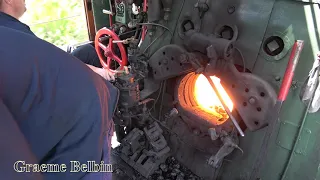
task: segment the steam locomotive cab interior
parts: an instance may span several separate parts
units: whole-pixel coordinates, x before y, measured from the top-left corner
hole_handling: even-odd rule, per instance
[[[277,179],[281,178],[294,179],[301,177],[318,178],[317,161],[307,163],[306,159],[320,155],[316,146],[317,131],[320,125],[315,125],[318,113],[307,117],[308,125],[303,127],[305,131],[301,138],[299,133],[306,104],[300,101],[299,96],[300,89],[312,65],[315,53],[319,47],[319,4],[315,2],[280,0],[241,0],[214,1],[208,0],[117,0],[113,1],[92,1],[92,9],[88,11],[94,15],[95,27],[94,45],[102,66],[116,73],[116,79],[113,83],[119,90],[120,94],[117,108],[114,115],[115,130],[119,146],[114,148],[111,154],[114,168],[114,179]],[[304,44],[292,83],[290,82],[289,92],[276,123],[276,133],[272,133],[266,150],[268,154],[263,160],[259,160],[267,130],[271,123],[270,114],[275,113],[270,111],[279,99],[279,92],[291,54],[298,39],[302,39]],[[300,146],[301,159],[293,158],[291,154]],[[295,146],[298,135],[303,142]],[[295,175],[295,171],[300,168],[305,169]]]

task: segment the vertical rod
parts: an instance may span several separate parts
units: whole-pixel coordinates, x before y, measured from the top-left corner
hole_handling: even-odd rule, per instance
[[[225,103],[222,97],[212,80],[209,76],[204,74],[205,78],[206,77],[214,91],[217,95],[217,96],[219,99],[226,112],[236,128],[242,137],[244,137],[244,133],[238,123],[234,116],[233,116],[231,112]]]

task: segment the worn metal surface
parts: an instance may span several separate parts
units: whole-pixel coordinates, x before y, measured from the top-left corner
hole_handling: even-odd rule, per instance
[[[164,46],[159,50],[153,54],[149,60],[149,64],[153,69],[153,77],[157,80],[163,80],[169,78],[178,76],[192,71],[193,69],[190,63],[186,62],[183,62],[182,58],[182,55],[187,53],[185,49],[179,46],[175,45],[166,45],[168,46]]]
[[[276,100],[276,93],[271,85],[261,78],[260,77],[250,73],[238,73],[237,71],[237,76],[232,79],[228,79],[228,81],[224,83],[225,87],[228,88],[228,91],[231,95],[234,101],[234,104],[246,125],[251,131],[255,131],[260,129],[268,125],[269,121],[267,118],[267,113],[270,113],[269,109],[275,104]]]
[[[293,38],[305,40],[306,44],[301,56],[301,60],[297,67],[294,79],[298,83],[298,88],[293,86],[281,113],[280,121],[282,122],[286,121],[299,127],[301,124],[305,107],[300,101],[298,95],[300,84],[306,78],[314,60],[314,55],[319,49],[319,12],[319,6],[316,4],[296,2],[294,1],[277,1],[275,4],[268,28],[266,34],[270,34],[273,32],[284,32],[291,28]],[[289,166],[285,179],[315,179],[316,173],[318,170],[319,160],[314,159],[315,156],[319,156],[319,150],[315,145],[314,141],[318,140],[317,134],[313,134],[314,130],[318,131],[319,127],[316,123],[316,119],[310,115],[308,115],[306,121],[305,126],[301,128],[309,129],[310,135],[308,136],[303,133],[301,137],[296,137],[298,131],[298,127],[295,131],[291,128],[279,129],[281,133],[287,134],[286,140],[288,143],[292,142],[292,138],[299,138],[304,142],[309,142],[305,149],[307,156],[303,156],[303,154],[295,154]],[[290,151],[284,149],[276,145],[276,141],[274,139],[275,145],[270,148],[271,154],[278,159],[270,159],[267,163],[265,169],[271,169],[264,172],[264,178],[269,179],[282,176]],[[288,61],[288,53],[283,59],[276,63],[272,62],[267,62],[260,55],[256,65],[254,71],[265,78],[279,76],[279,74],[283,74]],[[292,149],[293,153],[300,150]],[[290,17],[294,15],[294,20]],[[270,173],[271,170],[274,174],[274,175]]]
[[[300,125],[305,106],[299,101],[297,85],[306,77],[308,72],[312,65],[314,54],[318,49],[319,30],[313,26],[319,27],[319,19],[316,20],[315,14],[319,14],[318,5],[313,4],[309,4],[293,1],[276,1],[273,10],[266,33],[266,39],[272,34],[276,32],[285,32],[290,30],[292,35],[295,39],[304,39],[307,43],[302,54],[301,61],[298,65],[295,78],[296,83],[292,87],[289,97],[282,110],[280,119],[282,122],[287,121],[297,127]],[[298,146],[302,152],[294,155],[287,172],[285,179],[316,179],[316,175],[318,171],[319,159],[319,147],[317,144],[318,135],[313,131],[319,131],[319,124],[317,124],[315,117],[319,115],[311,115],[307,116],[306,124],[303,128],[310,130],[307,134],[303,133],[300,137],[296,137],[299,128],[282,126],[279,130],[278,137],[272,137],[274,144],[269,149],[271,156],[268,160],[261,179],[280,179],[284,170],[291,150],[295,153],[300,151],[297,149],[291,149],[293,141],[297,138],[303,143]],[[277,62],[270,62],[264,55],[262,47],[253,72],[259,75],[273,84],[276,89],[279,88],[281,76],[284,72],[288,59],[288,54]],[[249,155],[242,158],[238,165],[231,165],[225,170],[231,170],[228,168],[235,168],[235,166],[242,167],[238,172],[245,179],[248,177],[244,170],[251,170],[250,164],[255,157],[256,150],[247,151]],[[259,134],[264,134],[264,132],[255,133],[256,137],[243,140],[246,142],[240,144],[244,146],[249,146],[250,142],[255,142],[256,147],[260,146],[261,141]],[[231,173],[226,179],[240,177]],[[282,141],[277,141],[277,138]],[[302,155],[307,153],[307,156]]]
[[[146,178],[148,178],[159,168],[158,166],[165,161],[169,154],[170,150],[165,139],[162,135],[163,131],[156,122],[144,128],[145,135],[141,130],[136,128],[131,131],[122,141],[120,147],[119,147],[121,152],[120,155],[121,159],[124,161]],[[149,148],[145,139],[148,139],[151,145]]]

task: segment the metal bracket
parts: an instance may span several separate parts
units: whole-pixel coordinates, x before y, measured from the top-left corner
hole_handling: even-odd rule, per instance
[[[154,55],[150,58],[149,63],[153,70],[153,73],[154,79],[159,80],[163,80],[185,74],[189,72],[196,71],[202,68],[204,63],[207,58],[203,57],[199,54],[193,53],[188,53],[185,49],[180,46],[171,44],[173,45],[168,45],[163,47],[154,53]]]

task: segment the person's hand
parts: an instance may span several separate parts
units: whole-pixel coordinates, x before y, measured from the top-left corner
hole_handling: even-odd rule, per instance
[[[102,68],[98,68],[91,65],[89,65],[87,64],[88,67],[96,73],[103,77],[105,79],[109,81],[115,81],[115,75],[118,73],[122,73],[129,74],[129,71],[127,66],[124,66],[124,70],[116,70],[115,72],[111,72],[110,70]]]
[[[109,81],[115,81],[115,74],[117,74],[106,69],[100,68],[99,72],[98,74],[104,78]]]
[[[115,78],[116,74],[122,74],[120,73],[129,74],[129,71],[127,65],[126,67],[125,65],[123,70],[115,70],[115,72],[111,72],[110,70],[101,68],[97,68],[99,69],[97,73],[104,78],[109,81],[115,81]]]

